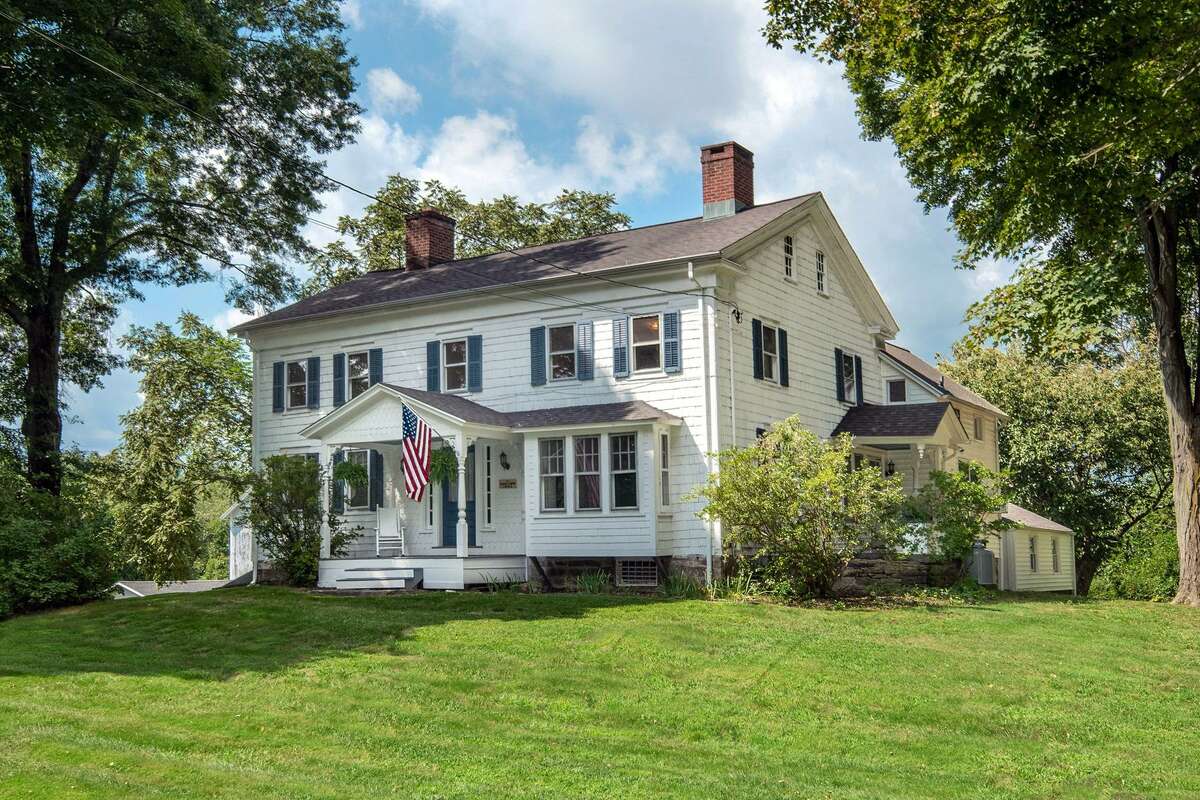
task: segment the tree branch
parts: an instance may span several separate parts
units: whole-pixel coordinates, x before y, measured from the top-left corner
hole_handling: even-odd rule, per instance
[[[100,164],[108,133],[102,133],[89,141],[77,165],[76,173],[70,184],[65,188],[61,197],[55,219],[49,264],[52,275],[65,273],[63,259],[69,240],[71,224],[78,199],[83,190],[91,180]]]

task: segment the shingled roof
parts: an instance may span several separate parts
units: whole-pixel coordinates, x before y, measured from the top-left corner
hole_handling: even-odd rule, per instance
[[[459,395],[424,391],[385,383],[388,388],[466,422],[519,429],[526,429],[626,422],[660,422],[675,423],[680,421],[678,417],[639,400],[557,407],[511,412],[496,411]]]
[[[565,277],[571,270],[586,274],[627,266],[715,255],[816,195],[811,193],[746,209],[728,217],[706,220],[699,217],[482,256],[443,263],[427,269],[407,271],[401,269],[372,272],[232,328],[231,332],[240,332],[286,321],[326,316],[352,310],[476,292]]]
[[[979,395],[963,386],[905,348],[888,342],[884,344],[882,352],[909,371],[913,373],[937,393],[951,396],[963,402],[991,412],[1005,419],[1009,418],[1003,411]]]
[[[855,437],[887,437],[920,438],[933,436],[950,407],[946,401],[933,403],[855,406],[849,409],[833,432],[834,436],[845,432]]]

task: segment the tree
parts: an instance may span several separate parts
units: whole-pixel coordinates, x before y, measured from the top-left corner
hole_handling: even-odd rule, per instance
[[[720,472],[688,498],[705,500],[702,518],[723,520],[725,543],[753,551],[755,564],[778,591],[795,596],[830,596],[834,583],[851,559],[867,546],[888,550],[897,543],[901,530],[899,511],[904,499],[899,477],[885,478],[877,468],[853,468],[851,438],[843,435],[825,443],[804,427],[797,416],[778,423],[749,447],[728,449],[719,453]]]
[[[311,251],[299,232],[307,215],[319,207],[317,195],[334,187],[318,173],[320,156],[350,141],[358,108],[348,99],[354,87],[336,0],[289,0],[222,3],[150,1],[117,5],[73,0],[51,4],[19,0],[0,6],[0,63],[5,65],[0,123],[0,241],[0,310],[23,335],[22,425],[29,478],[35,486],[57,494],[62,486],[60,389],[67,363],[63,345],[71,309],[90,292],[115,302],[138,295],[138,283],[182,285],[210,279],[214,268],[232,271],[228,299],[244,308],[275,303],[294,289],[286,261]]]
[[[1200,327],[1200,248],[1200,8],[1191,0],[1167,0],[1157,3],[1065,3],[1037,0],[1016,4],[1002,0],[919,0],[904,3],[816,0],[768,0],[767,40],[777,48],[785,42],[843,64],[867,138],[890,139],[926,207],[946,207],[963,246],[958,258],[968,267],[986,258],[1047,257],[1060,268],[1060,275],[1080,297],[1104,299],[1090,304],[1153,320],[1158,364],[1166,400],[1175,478],[1173,490],[1180,558],[1180,582],[1176,602],[1200,606]]]
[[[250,476],[249,503],[242,522],[249,525],[263,552],[282,573],[289,584],[297,586],[313,586],[317,583],[323,522],[328,526],[330,534],[330,555],[336,557],[343,555],[356,529],[347,530],[330,503],[324,514],[321,488],[325,473],[315,459],[283,455],[264,458],[262,469]],[[368,479],[365,469],[360,465],[342,462],[330,478],[336,480],[345,480],[354,485],[364,485]]]
[[[360,217],[344,216],[338,220],[338,233],[354,241],[354,251],[339,239],[314,254],[309,263],[313,275],[302,287],[301,294],[306,297],[372,270],[398,269],[404,266],[405,215],[428,207],[456,219],[456,255],[463,259],[502,250],[555,242],[625,229],[631,221],[627,214],[614,210],[614,194],[565,189],[550,203],[523,202],[509,194],[490,201],[470,202],[462,191],[431,180],[424,183],[397,175],[388,178],[375,201],[368,205]]]
[[[999,456],[1008,474],[1012,501],[1054,518],[1075,531],[1078,590],[1085,594],[1100,564],[1124,546],[1129,533],[1151,516],[1171,508],[1171,459],[1167,435],[1166,410],[1157,376],[1153,345],[1146,343],[1131,348],[1114,364],[1099,367],[1093,361],[1034,358],[1015,345],[1005,351],[962,343],[954,348],[954,360],[938,365],[949,375],[1008,411],[1011,419],[999,429]]]
[[[141,579],[176,580],[194,577],[194,565],[209,536],[207,527],[211,519],[200,512],[215,494],[236,498],[250,474],[252,371],[242,340],[219,332],[188,312],[180,316],[178,333],[162,322],[150,328],[134,327],[121,343],[131,351],[130,368],[143,373],[139,385],[143,404],[122,417],[123,434],[120,446],[104,459],[99,477],[113,520],[117,545],[131,574]]]
[[[1006,506],[1002,476],[975,463],[955,472],[935,470],[930,473],[930,480],[905,501],[905,515],[911,521],[917,523],[926,535],[930,550],[951,559],[965,559],[971,554],[974,544],[996,534],[1005,527],[999,516]]]

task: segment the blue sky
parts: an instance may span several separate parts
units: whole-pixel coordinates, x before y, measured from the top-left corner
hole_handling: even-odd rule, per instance
[[[928,358],[945,351],[963,330],[961,321],[966,305],[1009,277],[1008,267],[997,264],[971,272],[954,270],[955,241],[942,210],[925,215],[889,145],[861,140],[852,99],[837,69],[791,52],[769,49],[759,33],[765,20],[760,3],[701,0],[647,4],[636,2],[520,2],[513,0],[344,0],[342,8],[351,50],[358,58],[359,99],[365,110],[357,143],[329,157],[327,172],[356,186],[374,191],[390,173],[440,179],[479,200],[510,192],[528,200],[547,200],[565,186],[613,192],[636,226],[693,216],[700,211],[698,150],[701,145],[734,138],[756,154],[756,200],[762,202],[816,190],[824,192],[839,221],[902,326],[898,342]],[[89,394],[70,391],[66,443],[106,451],[119,442],[119,416],[137,404],[137,376],[120,370]],[[225,304],[223,287],[214,283],[177,289],[146,287],[146,301],[125,305],[115,335],[131,326],[174,320],[186,309],[225,328],[245,318]],[[344,191],[326,196],[322,221],[361,210],[362,199]],[[313,243],[325,244],[333,234],[314,225],[308,232]]]

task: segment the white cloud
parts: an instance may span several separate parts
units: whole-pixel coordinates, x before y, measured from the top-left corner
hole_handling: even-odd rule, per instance
[[[227,333],[229,329],[244,322],[254,319],[263,314],[264,310],[260,308],[256,308],[254,313],[248,313],[244,312],[239,309],[231,307],[216,315],[211,321],[211,325],[223,333]]]
[[[399,76],[393,69],[387,67],[370,69],[366,76],[366,86],[374,111],[381,113],[393,112],[404,113],[415,110],[420,104],[421,96],[418,90]]]
[[[344,23],[352,30],[361,30],[363,27],[363,20],[360,0],[343,0],[339,4],[340,13]]]

